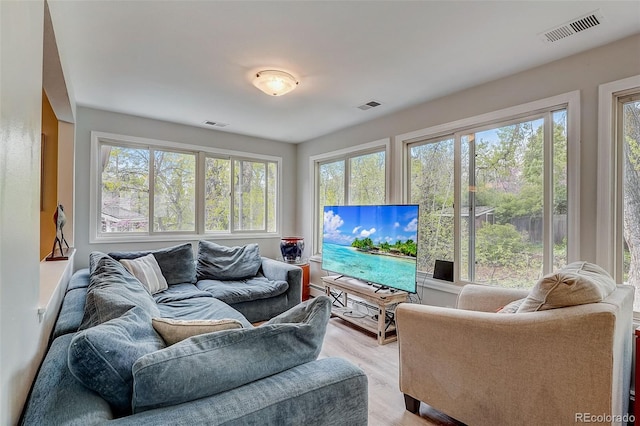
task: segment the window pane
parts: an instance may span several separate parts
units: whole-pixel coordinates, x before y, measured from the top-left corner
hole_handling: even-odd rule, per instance
[[[251,155],[237,159],[233,157],[219,158],[215,152],[202,152],[159,145],[152,141],[147,144],[125,138],[121,141],[99,137],[92,148],[93,163],[99,187],[98,194],[91,194],[99,204],[90,210],[101,221],[96,231],[99,238],[107,238],[106,233],[130,234],[135,240],[145,234],[153,238],[165,233],[187,235],[197,233],[233,233],[238,231],[277,233],[278,222],[279,160],[252,159]]]
[[[454,190],[454,139],[450,138],[445,140],[437,141],[410,147],[409,178],[409,203],[420,205],[420,211],[418,241],[418,270],[428,273],[433,274],[435,259],[454,261],[454,244],[453,233],[454,217],[453,212]]]
[[[316,224],[318,233],[317,235],[322,236],[323,226],[323,214],[325,206],[344,205],[345,183],[345,160],[332,162],[319,165],[318,177],[319,181],[318,186],[318,219]],[[316,250],[320,251],[321,247],[319,245]]]
[[[349,204],[354,205],[363,205],[384,204],[386,187],[385,182],[385,151],[354,157],[350,159],[350,176],[349,199]]]
[[[277,163],[268,163],[268,177],[267,200],[267,232],[276,232],[277,228],[277,217],[276,212],[277,208],[276,204],[277,190]]]
[[[471,242],[469,238],[469,213],[470,198],[473,192],[470,186],[470,152],[473,148],[474,134],[469,135],[465,135],[461,137],[461,164],[460,213],[460,230],[461,234],[460,239],[461,244],[460,251],[461,262],[460,267],[460,279],[472,282],[474,270],[472,262],[469,258],[470,253],[473,253],[473,249],[470,249]]]
[[[114,146],[102,145],[100,154],[102,167],[101,180],[102,193],[101,198],[102,202],[101,209],[101,232],[148,232],[149,184],[149,151],[145,149],[139,149]]]
[[[542,118],[475,133],[473,162],[475,182],[471,180],[469,191],[469,208],[460,214],[467,217],[470,242],[469,247],[473,249],[473,259],[469,259],[474,282],[500,285],[504,287],[531,287],[542,272],[543,258],[543,146],[544,135]]]
[[[195,172],[196,156],[192,154],[179,153],[166,151],[154,151],[154,158],[155,175],[154,184],[154,232],[177,231],[195,231]]]
[[[241,160],[234,160],[234,230],[253,231],[264,231],[266,228],[265,216],[266,178],[266,164],[262,162],[256,162]]]
[[[231,160],[227,159],[211,158],[206,158],[205,163],[205,231],[229,231],[230,215],[231,181]]]
[[[623,186],[623,231],[624,241],[623,254],[624,258],[623,269],[625,282],[636,287],[636,297],[634,303],[634,311],[640,310],[640,299],[638,292],[640,285],[640,165],[640,100],[624,103],[622,116],[623,150],[623,173],[624,177]]]
[[[331,205],[344,205],[344,197],[345,189],[344,185],[345,181],[345,162],[343,160],[319,165],[319,204],[321,215],[324,209],[324,206]]]
[[[567,152],[567,110],[561,110],[553,113],[553,192],[554,205],[553,210],[553,269],[556,270],[565,266],[568,262],[567,253],[568,223],[568,218],[567,213],[568,209]]]

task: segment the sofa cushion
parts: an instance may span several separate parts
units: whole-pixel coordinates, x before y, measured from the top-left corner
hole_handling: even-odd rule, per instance
[[[194,283],[196,278],[194,256],[191,242],[179,245],[156,250],[136,251],[110,252],[108,255],[117,260],[138,258],[149,254],[153,254],[168,285],[183,283],[187,282]]]
[[[520,307],[524,302],[526,298],[522,298],[511,302],[497,310],[496,312],[499,313],[516,313]]]
[[[88,288],[90,280],[90,272],[89,268],[85,268],[77,271],[73,274],[71,278],[67,287],[67,292],[74,289],[83,288]]]
[[[66,292],[54,328],[52,335],[52,340],[64,334],[76,332],[82,323],[84,307],[86,303],[87,290],[84,288],[75,288]]]
[[[199,289],[206,291],[214,297],[223,301],[228,304],[232,304],[274,297],[286,292],[289,287],[287,281],[276,280],[275,282],[264,277],[258,276],[250,279],[238,281],[239,280],[227,281],[213,280],[209,279],[200,281],[196,284]]]
[[[152,318],[152,324],[157,333],[161,336],[167,346],[172,345],[190,337],[202,334],[232,329],[243,328],[242,322],[234,319],[198,320],[182,320],[166,318]]]
[[[200,239],[198,247],[198,255],[196,272],[198,280],[208,279],[227,280],[238,280],[252,277],[256,275],[261,265],[261,260],[258,244],[250,244],[240,247],[228,247]]]
[[[130,412],[132,385],[132,367],[135,361],[142,356],[166,347],[164,343],[152,326],[150,315],[143,309],[139,307],[134,307],[119,317],[83,331],[77,333],[73,338],[70,345],[68,355],[68,367],[72,374],[84,385],[100,394],[113,408],[119,414],[126,414]]]
[[[107,402],[97,393],[87,388],[71,374],[68,368],[68,354],[73,335],[67,334],[57,338],[53,341],[44,358],[38,372],[24,410],[20,425],[95,425],[104,424],[113,419],[113,411]]]
[[[320,351],[331,309],[330,299],[325,296],[320,296],[297,306],[259,327],[223,331],[191,337],[167,348],[144,356],[137,360],[133,367],[134,382],[132,403],[134,412],[146,411],[153,408],[173,405],[226,391],[316,359]]]
[[[157,304],[159,313],[156,317],[191,320],[196,319],[235,319],[242,323],[244,328],[251,328],[252,326],[245,316],[227,304],[213,297],[197,297],[185,300],[176,300]]]
[[[572,263],[554,273],[546,275],[537,282],[519,308],[518,313],[552,309],[577,305],[599,302],[603,300],[617,288],[615,282],[607,272],[596,264],[581,261]]]
[[[136,277],[152,295],[161,291],[167,290],[168,286],[166,281],[153,254],[148,254],[148,255],[133,259],[121,259],[120,261],[130,273]]]
[[[154,294],[153,297],[156,303],[164,303],[201,297],[213,297],[211,294],[205,291],[198,289],[194,283],[182,283],[180,284],[175,284],[170,286],[164,291]]]
[[[126,270],[122,264],[103,253],[93,252],[90,256],[94,265],[94,271],[90,274],[90,278],[82,322],[79,329],[83,330],[115,318],[119,317],[133,307],[137,306],[142,308],[152,316],[160,316],[157,307],[152,297],[142,284]]]

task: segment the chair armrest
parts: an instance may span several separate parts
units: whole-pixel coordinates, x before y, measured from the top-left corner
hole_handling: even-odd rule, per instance
[[[270,258],[262,257],[262,264],[261,269],[264,276],[270,280],[280,280],[287,281],[289,287],[286,293],[289,301],[289,308],[302,302],[302,270],[300,267],[271,259]]]
[[[487,312],[495,312],[509,303],[525,297],[529,294],[528,290],[503,288],[473,284],[467,284],[462,289],[459,294],[457,302],[457,308],[467,310]]]

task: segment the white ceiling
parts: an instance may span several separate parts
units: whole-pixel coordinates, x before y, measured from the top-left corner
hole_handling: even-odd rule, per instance
[[[273,1],[88,1],[48,0],[62,65],[78,105],[203,127],[206,120],[229,124],[219,130],[289,142],[301,142],[435,98],[521,71],[640,32],[640,1]],[[288,71],[300,80],[299,88],[282,97],[270,97],[257,90],[250,82],[256,71],[273,68]],[[542,42],[538,34],[598,9],[605,18],[602,24],[551,44]],[[383,105],[363,112],[356,107],[374,99]]]

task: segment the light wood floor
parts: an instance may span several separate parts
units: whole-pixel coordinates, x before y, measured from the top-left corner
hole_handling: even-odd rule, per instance
[[[420,425],[457,426],[461,424],[422,403],[418,416],[405,410],[403,394],[399,391],[398,366],[398,343],[394,342],[379,346],[375,336],[359,329],[338,318],[331,318],[328,327],[320,357],[339,357],[347,359],[364,370],[368,378],[369,396],[369,426],[416,426]]]

